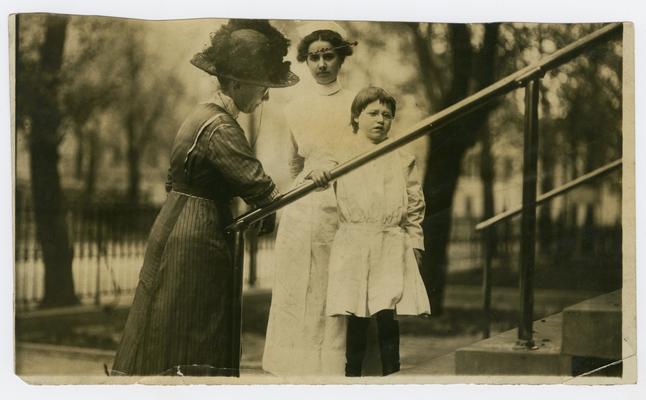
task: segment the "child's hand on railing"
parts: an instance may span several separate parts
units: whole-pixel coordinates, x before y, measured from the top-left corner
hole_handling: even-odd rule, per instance
[[[321,170],[312,170],[305,178],[313,181],[316,185],[318,187],[322,189],[327,189],[329,182],[331,178],[329,171]]]

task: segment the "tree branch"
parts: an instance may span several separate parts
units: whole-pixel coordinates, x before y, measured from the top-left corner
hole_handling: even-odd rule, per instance
[[[136,146],[143,146],[145,142],[151,137],[156,121],[163,112],[165,108],[166,102],[166,96],[161,95],[155,98],[157,99],[154,102],[152,109],[148,114],[141,126],[140,134],[134,138]]]
[[[442,79],[440,79],[440,73],[433,59],[430,47],[431,37],[425,38],[422,34],[419,28],[419,23],[406,23],[410,30],[413,36],[413,42],[420,69],[420,76],[424,85],[426,97],[429,103],[429,113],[438,110],[441,100],[444,96],[444,89],[442,86]]]

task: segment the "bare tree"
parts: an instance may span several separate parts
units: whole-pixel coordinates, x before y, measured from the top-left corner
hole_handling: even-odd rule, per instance
[[[20,40],[21,24],[39,23],[37,16],[17,16],[18,37],[17,78],[17,115],[20,121],[28,125],[32,198],[35,217],[37,235],[42,251],[45,268],[45,278],[44,297],[40,306],[47,307],[61,306],[79,303],[75,294],[72,273],[73,250],[70,242],[65,216],[64,199],[58,170],[60,135],[59,128],[62,118],[58,98],[61,81],[60,77],[63,60],[63,51],[66,40],[68,18],[63,16],[49,15],[44,18],[44,38],[37,48],[37,56],[33,59],[23,56]]]
[[[429,250],[425,257],[423,273],[429,285],[429,296],[434,314],[441,314],[443,310],[444,289],[446,281],[447,265],[447,249],[450,233],[453,198],[461,169],[461,163],[466,151],[476,143],[479,132],[481,137],[486,138],[489,133],[483,128],[487,120],[491,107],[487,107],[467,118],[450,125],[435,134],[429,142],[428,162],[423,186],[427,205],[424,223],[425,245]],[[447,27],[447,40],[451,55],[444,61],[446,68],[439,68],[437,57],[432,50],[433,32],[432,25],[425,28],[419,23],[409,23],[408,26],[413,36],[413,41],[429,106],[429,114],[438,111],[458,102],[478,90],[495,81],[495,54],[498,37],[498,24],[486,24],[481,49],[476,49],[472,44],[470,26],[462,24],[452,24]],[[484,172],[486,192],[492,192],[493,170]],[[493,213],[493,195],[485,193],[485,211]]]
[[[97,174],[100,139],[97,127],[98,121],[98,114],[113,101],[110,95],[113,88],[108,84],[94,85],[85,80],[77,73],[76,79],[71,79],[69,83],[65,86],[62,98],[68,123],[76,139],[77,148],[75,158],[75,174],[77,179],[84,181],[84,197],[86,201],[92,198],[95,188]],[[78,72],[80,68],[71,68],[72,71]],[[81,66],[82,69],[88,66]]]
[[[127,36],[123,44],[122,71],[124,84],[121,88],[118,108],[125,137],[125,149],[127,169],[127,184],[126,200],[133,205],[140,201],[141,177],[141,164],[146,150],[151,146],[151,142],[157,142],[166,137],[168,132],[173,132],[177,127],[173,125],[174,121],[173,108],[174,103],[182,91],[181,85],[177,79],[171,76],[163,76],[156,68],[155,57],[146,50],[143,31],[132,25],[126,25],[124,32]]]

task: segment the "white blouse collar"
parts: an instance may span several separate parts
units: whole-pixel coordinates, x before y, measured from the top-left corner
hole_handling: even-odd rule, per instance
[[[316,84],[317,90],[319,95],[326,96],[330,96],[339,92],[342,88],[337,78],[337,80],[328,84],[323,85],[319,84]]]

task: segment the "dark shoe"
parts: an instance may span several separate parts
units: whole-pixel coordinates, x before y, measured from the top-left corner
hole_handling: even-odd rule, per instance
[[[385,310],[378,313],[377,318],[382,367],[383,376],[386,376],[396,372],[400,371],[399,336],[399,327],[398,323],[394,318],[394,312],[391,310]]]
[[[353,316],[349,316],[348,319],[346,343],[346,362],[345,377],[360,377],[361,375],[363,362],[365,355],[367,343],[367,331],[369,324],[369,319],[365,318],[361,318]]]
[[[357,365],[346,364],[345,371],[345,376],[348,377],[361,377],[361,370],[362,368],[360,363],[357,367]]]
[[[396,363],[388,364],[384,363],[382,364],[382,368],[383,376],[386,376],[400,371],[400,363],[398,362]]]
[[[388,343],[386,344],[382,343],[380,347],[381,353],[382,367],[383,377],[394,373],[400,371],[400,362],[398,341],[397,339],[396,343]]]

